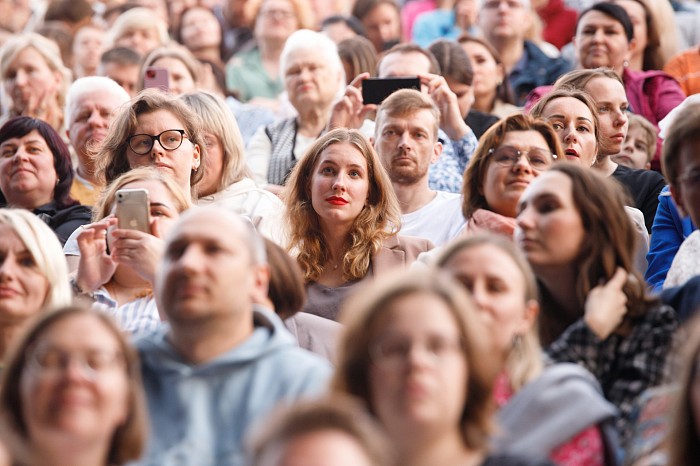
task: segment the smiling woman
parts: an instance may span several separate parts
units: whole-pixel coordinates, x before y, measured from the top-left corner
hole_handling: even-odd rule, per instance
[[[56,234],[63,244],[75,229],[89,221],[91,211],[89,207],[82,206],[70,196],[70,190],[74,176],[68,148],[53,128],[46,122],[21,115],[9,121],[0,128],[0,207],[6,206],[27,209],[42,218]]]
[[[365,277],[381,273],[389,268],[410,264],[420,253],[433,247],[429,241],[416,238],[401,237],[396,234],[400,227],[400,208],[390,181],[371,145],[357,130],[336,129],[319,138],[295,167],[291,175],[284,195],[290,232],[289,250],[295,254],[302,269],[307,287],[307,301],[303,311],[335,319],[341,303],[352,289]]]
[[[11,441],[7,442],[13,457],[13,464],[63,464],[120,465],[139,458],[146,434],[146,412],[137,355],[111,320],[102,313],[78,307],[67,307],[45,315],[34,323],[17,343],[4,371],[0,395],[2,420]]]
[[[12,342],[17,332],[27,320],[43,310],[69,304],[71,299],[66,266],[59,242],[49,228],[34,215],[22,209],[0,209],[0,287],[0,359],[4,356],[7,349]]]
[[[465,173],[463,188],[463,213],[467,221],[463,234],[484,230],[512,236],[515,225],[516,206],[521,194],[532,180],[564,157],[558,137],[550,125],[527,115],[517,114],[505,118],[490,128],[482,137]]]

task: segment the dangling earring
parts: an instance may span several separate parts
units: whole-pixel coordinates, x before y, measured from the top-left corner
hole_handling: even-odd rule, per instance
[[[629,66],[629,63],[626,59],[623,63],[623,67],[626,68]]]

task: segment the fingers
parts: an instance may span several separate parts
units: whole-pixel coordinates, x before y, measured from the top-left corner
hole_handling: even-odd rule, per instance
[[[363,80],[370,78],[370,74],[367,72],[363,72],[355,77],[350,83],[348,86],[357,89],[361,89]]]
[[[628,277],[628,272],[621,267],[617,267],[617,268],[614,274],[605,286],[614,289],[621,290],[626,282]]]

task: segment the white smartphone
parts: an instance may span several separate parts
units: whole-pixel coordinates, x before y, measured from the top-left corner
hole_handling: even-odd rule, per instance
[[[130,229],[137,230],[150,234],[150,208],[148,191],[144,189],[121,189],[116,192],[116,198],[117,206],[116,213],[118,220],[118,227],[121,229]]]

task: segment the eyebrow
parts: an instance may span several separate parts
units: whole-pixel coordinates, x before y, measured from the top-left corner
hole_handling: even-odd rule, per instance
[[[150,207],[164,207],[170,209],[172,209],[172,207],[167,204],[163,203],[155,202],[151,202],[150,205]]]
[[[549,115],[551,116],[547,117],[547,120],[557,118],[564,119],[567,117],[564,115],[557,114],[555,115]],[[589,118],[578,116],[580,117],[576,117],[576,120],[581,120],[586,121],[592,123],[592,120],[588,119]]]

